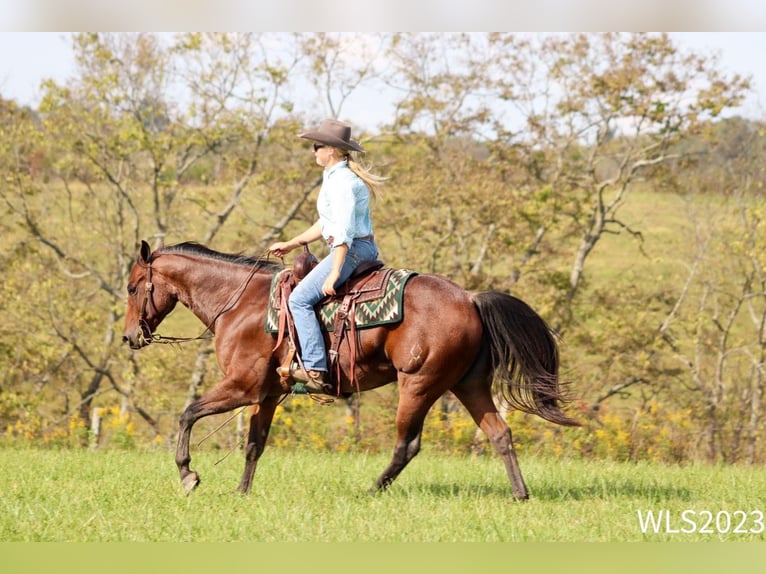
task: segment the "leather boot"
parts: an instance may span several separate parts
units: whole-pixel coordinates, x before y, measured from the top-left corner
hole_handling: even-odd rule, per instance
[[[327,381],[328,377],[328,373],[324,371],[306,370],[300,367],[295,362],[288,367],[281,366],[277,368],[277,373],[284,378],[291,378],[297,381],[303,382],[306,389],[312,392],[331,395],[333,391],[332,385]]]

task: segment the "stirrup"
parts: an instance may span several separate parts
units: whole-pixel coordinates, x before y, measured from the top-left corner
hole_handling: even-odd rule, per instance
[[[320,371],[314,371],[322,374],[317,377],[313,377],[303,368],[299,366],[296,362],[291,362],[289,367],[281,366],[277,368],[277,373],[284,379],[291,379],[295,382],[291,387],[291,391],[296,394],[305,394],[318,393],[332,395],[334,390],[332,384],[326,382],[328,373]]]

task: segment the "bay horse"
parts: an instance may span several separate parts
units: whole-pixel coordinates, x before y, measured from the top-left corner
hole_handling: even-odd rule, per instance
[[[420,450],[422,429],[427,412],[439,397],[449,390],[462,403],[503,460],[515,499],[528,499],[528,491],[517,461],[510,429],[497,410],[492,393],[493,379],[502,386],[503,396],[512,407],[561,425],[576,426],[580,423],[564,414],[560,407],[564,398],[558,376],[559,360],[557,342],[543,319],[521,299],[496,291],[470,293],[441,275],[415,274],[407,283],[403,298],[403,318],[399,323],[360,329],[355,361],[355,379],[351,378],[348,350],[342,347],[339,362],[341,369],[340,391],[344,396],[397,382],[396,441],[391,461],[375,482],[375,490],[386,489]],[[244,471],[238,490],[249,493],[258,460],[263,454],[275,410],[286,394],[276,370],[288,352],[286,341],[274,350],[276,336],[264,328],[272,278],[284,265],[264,259],[217,252],[194,242],[162,247],[154,252],[144,240],[128,278],[126,320],[123,339],[134,350],[151,344],[158,326],[180,301],[214,334],[216,357],[224,375],[221,381],[185,409],[180,417],[176,459],[182,485],[188,495],[199,483],[199,475],[190,468],[190,440],[193,424],[204,417],[251,405]]]

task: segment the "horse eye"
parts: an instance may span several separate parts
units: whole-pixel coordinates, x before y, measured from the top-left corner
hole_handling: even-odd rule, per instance
[[[127,290],[128,294],[131,295],[135,295],[137,291],[137,286],[135,285],[128,285]]]

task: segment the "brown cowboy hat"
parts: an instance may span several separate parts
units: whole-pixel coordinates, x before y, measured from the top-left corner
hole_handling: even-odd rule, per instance
[[[321,122],[318,128],[299,134],[299,137],[328,145],[340,149],[364,152],[364,149],[354,140],[350,138],[351,131],[351,127],[344,123],[334,119],[326,119]]]

